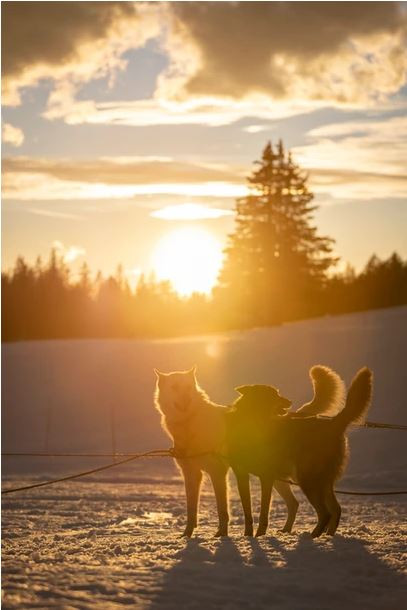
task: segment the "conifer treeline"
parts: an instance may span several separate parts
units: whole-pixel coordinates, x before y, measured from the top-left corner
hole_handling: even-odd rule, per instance
[[[86,264],[82,266],[79,279],[73,282],[69,269],[64,262],[63,257],[53,250],[47,263],[43,265],[39,259],[33,267],[26,263],[23,258],[19,257],[12,272],[2,274],[2,341],[54,338],[105,337],[135,337],[168,336],[178,332],[193,333],[202,329],[201,319],[208,320],[208,302],[203,295],[194,295],[188,300],[181,299],[174,291],[168,281],[156,282],[153,277],[148,278],[141,276],[135,291],[131,289],[119,265],[116,275],[105,278],[99,272],[93,279]]]
[[[53,251],[47,264],[30,266],[22,258],[18,259],[12,272],[2,274],[2,341],[61,338],[89,338],[126,337],[142,338],[207,332],[249,327],[260,323],[259,318],[248,319],[247,312],[236,309],[232,302],[226,302],[224,294],[215,292],[213,299],[197,294],[182,299],[172,289],[168,282],[158,282],[151,278],[141,277],[135,289],[131,290],[128,283],[119,269],[115,276],[104,278],[99,274],[92,280],[85,264],[78,281],[72,283],[69,271],[62,259]],[[396,253],[384,261],[373,255],[362,272],[357,275],[350,267],[342,274],[334,275],[321,290],[310,311],[309,303],[304,304],[304,313],[297,309],[296,316],[287,316],[287,320],[306,317],[312,315],[335,314],[407,304],[407,264]]]
[[[53,250],[47,265],[38,260],[32,267],[19,257],[12,272],[2,274],[2,337],[4,341],[53,338],[96,337],[155,337],[245,328],[328,314],[334,314],[407,304],[407,264],[396,252],[384,261],[373,255],[359,275],[350,267],[341,275],[330,271],[337,261],[332,252],[333,239],[319,235],[313,223],[313,195],[308,189],[306,177],[280,142],[274,149],[269,142],[248,181],[250,195],[237,201],[235,229],[229,237],[224,264],[211,298],[196,294],[186,299],[176,294],[169,283],[142,276],[132,291],[120,267],[115,276],[104,278],[99,273],[93,280],[85,263],[78,281],[71,281],[70,272],[62,258]]]

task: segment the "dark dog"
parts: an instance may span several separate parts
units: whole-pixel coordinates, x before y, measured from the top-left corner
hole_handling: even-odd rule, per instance
[[[227,441],[229,462],[236,476],[245,517],[245,535],[251,535],[253,527],[249,482],[249,473],[259,476],[261,484],[261,510],[256,537],[267,532],[269,510],[273,485],[275,480],[290,480],[297,482],[317,513],[318,522],[312,533],[312,537],[319,537],[325,530],[330,536],[334,534],[340,521],[341,509],[334,492],[334,483],[343,473],[347,463],[348,452],[346,433],[347,426],[362,420],[369,409],[372,391],[372,372],[365,367],[357,373],[349,389],[344,408],[330,420],[316,417],[302,418],[291,417],[287,412],[291,405],[290,401],[280,395],[278,390],[270,386],[255,385],[236,388],[241,395],[227,416]]]

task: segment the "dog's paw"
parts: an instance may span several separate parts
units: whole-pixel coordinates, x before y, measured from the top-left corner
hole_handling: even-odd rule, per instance
[[[308,541],[312,541],[312,537],[311,532],[305,531],[302,532],[298,534],[298,538],[302,541],[306,542]]]
[[[281,529],[277,531],[280,531],[282,533],[287,533],[291,534],[292,532],[292,527],[289,527],[285,526]]]
[[[244,536],[251,537],[253,537],[254,532],[253,531],[253,527],[251,526],[249,527],[245,527],[244,534]]]

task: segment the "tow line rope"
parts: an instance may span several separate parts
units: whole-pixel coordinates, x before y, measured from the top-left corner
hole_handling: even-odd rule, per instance
[[[154,450],[149,452],[134,454],[126,458],[100,467],[59,478],[25,486],[3,490],[1,492],[2,495],[23,491],[46,486],[66,481],[75,479],[112,468],[132,461],[144,457],[169,457],[172,455],[169,450]],[[75,455],[71,454],[72,457],[76,457],[81,454]],[[18,454],[21,455],[31,455],[29,454]]]
[[[171,450],[154,450],[144,453],[132,454],[128,457],[100,467],[59,478],[46,481],[21,487],[2,490],[1,494],[4,495],[50,485],[66,481],[75,479],[106,470],[143,457],[176,457]],[[407,494],[407,490],[387,491],[373,491],[369,492],[344,490],[335,490],[335,492],[344,495],[368,496],[391,495],[403,495]],[[63,455],[71,457],[80,457],[78,456],[95,457],[112,456],[115,454],[52,454],[59,457]],[[51,454],[5,454],[8,455],[21,455],[48,456]],[[298,484],[292,481],[287,480],[283,481],[298,486]],[[200,457],[197,455],[190,457]],[[201,456],[205,454],[198,454]]]
[[[5,452],[0,455],[7,457],[115,457],[115,462],[100,467],[59,478],[20,487],[2,490],[0,494],[4,495],[50,485],[79,478],[102,471],[145,457],[176,457],[174,450],[162,449],[139,453],[92,453],[31,453]],[[345,495],[369,496],[390,495],[407,495],[407,490],[387,491],[365,491],[335,490],[337,493]],[[367,422],[356,426],[362,428],[375,428],[386,429],[407,430],[407,425],[403,425],[389,424],[377,422]],[[198,457],[207,454],[197,454],[189,457]],[[283,481],[290,484],[299,485],[292,481]],[[118,457],[124,458],[117,461]]]

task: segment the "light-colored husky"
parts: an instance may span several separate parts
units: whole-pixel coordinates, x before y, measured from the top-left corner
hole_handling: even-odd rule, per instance
[[[226,536],[228,532],[229,513],[228,506],[227,473],[229,467],[226,443],[226,418],[229,408],[212,402],[198,384],[196,378],[196,367],[186,371],[163,373],[156,370],[157,380],[155,404],[162,416],[161,422],[164,429],[173,440],[176,461],[183,474],[187,501],[187,524],[183,535],[190,537],[197,523],[199,496],[203,472],[208,473],[213,485],[218,510],[219,526],[215,536]],[[304,417],[320,414],[336,414],[343,404],[344,386],[339,376],[327,367],[315,366],[309,371],[314,390],[314,399],[291,415],[298,417]],[[297,513],[298,503],[288,483],[275,480],[274,487],[284,500],[289,511],[284,531],[291,531]],[[245,535],[253,535],[253,523],[245,520]],[[247,493],[247,490],[239,489],[240,493]]]

